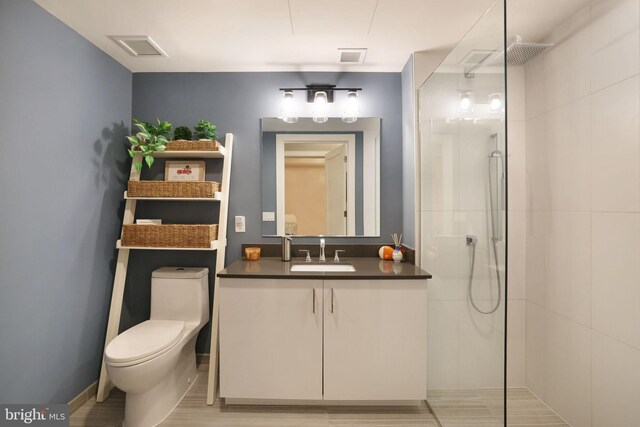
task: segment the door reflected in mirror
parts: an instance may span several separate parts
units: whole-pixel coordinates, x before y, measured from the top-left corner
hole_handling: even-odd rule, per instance
[[[263,235],[338,236],[379,236],[379,164],[380,118],[365,118],[349,125],[334,117],[324,124],[316,124],[309,118],[301,118],[296,124],[287,124],[276,118],[264,118],[263,122],[262,143],[262,179]]]

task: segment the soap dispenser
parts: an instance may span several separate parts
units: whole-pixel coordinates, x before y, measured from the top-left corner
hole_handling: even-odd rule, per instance
[[[283,262],[287,262],[291,261],[291,246],[292,238],[286,235],[281,237],[281,259]]]

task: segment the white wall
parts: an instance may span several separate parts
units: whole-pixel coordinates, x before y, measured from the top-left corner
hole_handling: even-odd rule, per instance
[[[597,0],[556,29],[548,38],[555,46],[526,65],[526,168],[527,172],[526,267],[526,382],[528,387],[574,427],[597,426],[609,427],[638,425],[637,405],[640,400],[640,127],[638,118],[640,111],[640,0]],[[517,238],[511,233],[511,243]]]

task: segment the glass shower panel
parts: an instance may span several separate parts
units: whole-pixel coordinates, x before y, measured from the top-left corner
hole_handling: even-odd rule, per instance
[[[471,423],[497,425],[505,425],[505,402],[506,226],[506,126],[505,122],[506,72],[501,55],[504,50],[504,2],[496,1],[419,90],[419,113],[421,156],[421,266],[434,275],[429,285],[428,350],[428,402],[443,426]]]

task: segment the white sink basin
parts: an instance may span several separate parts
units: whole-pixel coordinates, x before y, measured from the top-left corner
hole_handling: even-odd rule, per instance
[[[324,264],[308,264],[295,264],[291,266],[291,271],[294,272],[355,272],[356,270],[353,265],[349,264],[334,264],[330,263]]]

